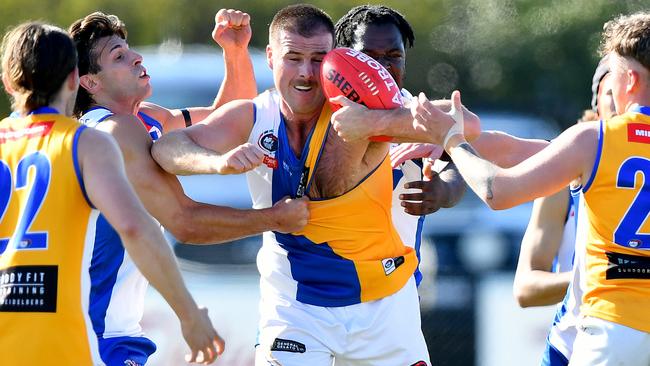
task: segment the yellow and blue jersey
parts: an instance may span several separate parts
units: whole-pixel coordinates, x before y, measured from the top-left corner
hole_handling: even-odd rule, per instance
[[[582,309],[585,315],[597,317],[646,332],[650,332],[650,283],[650,222],[647,218],[650,212],[650,108],[636,106],[626,113],[605,122],[601,121],[598,152],[592,175],[583,188],[589,224],[586,241],[586,287]]]
[[[27,116],[20,118],[9,117],[0,122],[0,329],[4,330],[0,339],[0,353],[4,364],[19,365],[78,364],[101,364],[97,343],[88,314],[90,279],[88,275],[97,210],[93,209],[87,199],[77,158],[77,147],[79,136],[85,127],[49,108],[42,108]]]
[[[306,227],[300,232],[291,234],[265,233],[263,246],[258,257],[258,267],[262,276],[261,285],[262,294],[279,291],[285,295],[289,292],[297,301],[318,306],[345,306],[380,299],[400,290],[414,274],[417,264],[416,250],[403,244],[392,223],[391,211],[393,176],[388,157],[381,164],[353,189],[339,197],[309,201],[310,218]],[[255,208],[269,207],[286,195],[295,197],[297,193],[308,192],[312,174],[322,151],[329,126],[331,112],[326,105],[299,158],[295,156],[289,144],[284,120],[279,111],[278,97],[275,91],[269,91],[255,98],[255,123],[248,141],[258,145],[266,153],[265,164],[248,173],[249,186]]]

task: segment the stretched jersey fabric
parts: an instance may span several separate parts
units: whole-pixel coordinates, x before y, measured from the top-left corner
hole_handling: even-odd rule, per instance
[[[404,246],[392,223],[391,213],[392,177],[389,161],[387,157],[372,173],[350,191],[338,197],[310,201],[310,221],[301,232],[290,234],[268,232],[264,234],[264,243],[258,255],[258,267],[260,271],[262,296],[272,293],[287,294],[301,302],[319,306],[345,306],[382,298],[399,291],[413,274],[418,262],[413,248]],[[299,158],[294,155],[288,143],[284,121],[280,113],[279,97],[276,91],[268,91],[255,98],[255,123],[248,141],[261,147],[266,153],[264,164],[247,173],[254,208],[268,207],[286,195],[294,196],[302,185],[308,193],[312,174],[325,143],[331,112],[326,105]]]
[[[50,108],[42,108],[23,118],[6,118],[0,122],[0,330],[0,353],[3,365],[94,365],[101,364],[97,343],[88,315],[88,300],[90,289],[89,267],[96,220],[99,211],[92,208],[86,197],[77,157],[77,143],[84,126]]]
[[[650,254],[650,220],[647,220],[650,208],[650,108],[635,106],[626,113],[605,122],[601,122],[598,153],[592,174],[583,189],[589,225],[586,246],[586,288],[582,310],[585,315],[603,319],[645,332],[650,332]]]
[[[92,259],[90,273],[92,284],[90,296],[90,314],[95,332],[100,340],[100,347],[103,339],[122,337],[138,337],[143,335],[142,329],[139,323],[142,318],[144,310],[144,300],[147,288],[148,282],[137,268],[125,250],[118,233],[108,222],[103,215],[99,215],[96,220],[97,228],[93,243]],[[87,126],[94,128],[114,114],[109,110],[102,107],[94,107],[81,117],[80,121]],[[155,122],[153,130],[145,124],[152,138],[158,136],[157,131],[162,131],[160,124]]]

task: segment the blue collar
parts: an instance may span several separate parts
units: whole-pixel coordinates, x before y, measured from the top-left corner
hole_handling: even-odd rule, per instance
[[[631,108],[630,108],[629,112],[633,112],[648,115],[646,116],[650,116],[650,107],[646,106],[645,106],[636,105]]]
[[[40,107],[36,109],[27,114],[29,115],[36,114],[61,114],[56,109],[48,107]]]

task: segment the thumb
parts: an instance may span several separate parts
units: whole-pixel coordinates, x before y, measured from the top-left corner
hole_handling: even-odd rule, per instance
[[[342,106],[343,107],[352,105],[355,103],[344,96],[342,95],[340,95],[329,99],[330,103]]]
[[[422,170],[423,176],[423,180],[426,181],[430,181],[433,179],[434,175],[438,175],[436,174],[438,173],[433,170],[433,164],[432,159],[423,159],[424,162]]]

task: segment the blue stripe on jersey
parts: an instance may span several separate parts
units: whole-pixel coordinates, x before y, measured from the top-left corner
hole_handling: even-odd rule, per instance
[[[418,262],[414,275],[416,282],[416,286],[419,286],[422,280],[423,276],[419,268],[421,261],[420,248],[421,244],[422,232],[425,216],[423,215],[419,217],[418,222],[415,238],[416,239],[414,249],[415,249]]]
[[[144,113],[140,112],[138,112],[138,116],[143,122],[149,126],[154,127],[159,130],[157,131],[151,128],[146,129],[154,142],[155,141],[160,138],[163,132],[163,126],[156,120],[150,116]]]
[[[290,263],[292,277],[298,282],[297,287],[296,299],[301,302],[321,306],[332,307],[345,306],[360,303],[361,288],[354,262],[337,255],[327,243],[316,244],[303,236],[298,236],[274,232],[277,240],[288,253],[288,259]]]
[[[287,195],[295,198],[295,194],[303,171],[305,160],[308,154],[310,136],[304,146],[300,160],[295,156],[288,141],[288,137],[286,133],[286,125],[283,117],[281,117],[280,125],[278,128],[278,148],[276,152],[276,158],[279,163],[278,168],[274,170],[272,178],[272,200],[274,204]]]
[[[404,174],[401,169],[394,169],[392,170],[393,182],[393,191],[396,189],[398,184],[400,180],[404,175]]]
[[[83,130],[87,128],[84,124],[77,129],[73,138],[72,154],[75,173],[84,197],[91,208],[95,208],[87,195],[86,191],[85,186],[81,172],[78,157],[78,142],[81,134]]]
[[[257,109],[257,105],[255,103],[251,103],[253,104],[253,126],[255,125],[256,121]]]
[[[117,278],[118,271],[124,259],[124,255],[125,251],[120,238],[118,234],[107,221],[102,213],[97,218],[95,239],[91,262],[89,270],[91,281],[89,308],[89,313],[95,333],[100,337],[104,333],[105,327],[105,320],[106,314]]]
[[[586,193],[592,184],[596,174],[602,152],[604,136],[604,123],[602,119],[600,121],[600,125],[598,139],[598,147],[597,152],[591,174],[587,182],[583,187],[583,192]]]
[[[643,114],[650,116],[650,107],[646,106],[634,105],[636,106],[631,107],[629,111],[632,112]]]
[[[547,338],[546,346],[541,363],[541,366],[567,366],[569,362],[566,356],[559,352],[556,347],[551,344]]]

